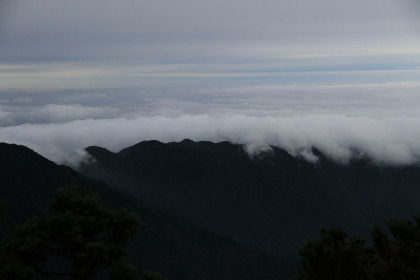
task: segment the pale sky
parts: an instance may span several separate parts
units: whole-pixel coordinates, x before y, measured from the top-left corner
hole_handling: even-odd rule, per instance
[[[334,158],[344,158],[355,148],[379,161],[407,163],[416,161],[419,155],[420,113],[420,4],[418,0],[358,0],[350,1],[328,0],[257,0],[224,1],[178,0],[120,0],[6,0],[0,2],[0,141],[25,144],[57,162],[65,160],[67,154],[90,145],[100,145],[117,150],[144,140],[178,141],[187,138],[216,141],[227,140],[258,148],[276,144],[294,154],[316,146]]]
[[[330,84],[337,80],[342,83],[375,83],[420,80],[420,7],[417,0],[357,0],[351,1],[329,0],[318,1],[306,0],[236,0],[211,1],[191,0],[168,1],[164,0],[119,1],[103,0],[5,0],[0,5],[1,12],[0,29],[0,85],[1,89],[22,88],[54,88],[131,87],[154,82],[152,78],[167,78],[179,80],[204,78],[210,82],[214,78],[251,77],[256,83],[268,76],[271,83],[281,83]],[[232,83],[242,83],[238,78]]]

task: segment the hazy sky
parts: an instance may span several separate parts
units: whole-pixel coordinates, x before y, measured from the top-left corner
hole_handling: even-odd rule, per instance
[[[379,161],[405,163],[416,161],[420,155],[420,42],[420,5],[418,0],[356,0],[350,1],[328,0],[242,0],[238,1],[164,0],[71,0],[5,0],[0,2],[0,141],[25,144],[51,159],[61,163],[72,152],[90,145],[100,145],[116,151],[143,140],[177,141],[186,138],[217,141],[227,140],[248,145],[251,150],[276,145],[312,159],[307,148],[316,147],[333,157],[345,160],[354,148]]]

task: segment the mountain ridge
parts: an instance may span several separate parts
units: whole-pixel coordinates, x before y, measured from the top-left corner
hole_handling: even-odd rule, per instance
[[[128,193],[115,190],[101,182],[90,179],[66,166],[59,166],[36,153],[27,147],[12,144],[0,143],[0,199],[6,203],[7,218],[0,228],[0,237],[4,237],[14,225],[22,222],[33,215],[42,216],[48,214],[48,206],[55,188],[68,185],[72,183],[77,183],[97,193],[107,207],[118,208],[124,207],[138,214],[142,224],[138,232],[129,243],[129,251],[134,264],[142,271],[147,270],[156,270],[173,280],[180,279],[258,279],[262,277],[268,279],[285,279],[284,266],[277,259],[234,241],[229,237],[218,235],[200,228],[157,207],[153,207],[143,203]]]
[[[90,177],[102,180],[113,186],[129,192],[152,204],[168,210],[172,213],[211,231],[226,235],[246,244],[257,247],[270,254],[286,258],[290,255],[296,256],[297,249],[305,241],[318,235],[319,228],[337,225],[341,225],[352,234],[367,236],[373,225],[384,226],[389,218],[410,218],[420,210],[416,203],[420,200],[420,168],[414,165],[408,166],[393,166],[375,163],[364,157],[359,156],[346,163],[335,162],[315,149],[311,151],[320,159],[315,163],[293,156],[283,150],[272,146],[270,151],[251,157],[241,145],[226,142],[214,143],[206,141],[200,142],[185,140],[180,142],[162,143],[158,141],[144,141],[124,149],[117,153],[105,152],[89,148],[85,150],[96,160],[82,166],[81,172]]]

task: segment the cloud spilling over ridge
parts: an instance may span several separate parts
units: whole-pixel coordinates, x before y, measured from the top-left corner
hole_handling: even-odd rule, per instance
[[[132,119],[121,118],[93,120],[80,120],[57,124],[26,124],[18,126],[1,128],[2,140],[8,142],[15,142],[27,145],[49,158],[58,162],[65,160],[72,151],[91,145],[103,146],[115,151],[143,140],[157,139],[164,142],[177,141],[187,138],[195,140],[228,141],[247,145],[250,151],[255,152],[266,149],[270,145],[286,149],[290,154],[306,156],[310,160],[314,160],[308,152],[310,147],[315,147],[336,160],[345,161],[349,159],[353,149],[361,152],[379,162],[399,164],[406,164],[415,162],[420,156],[420,124],[416,118],[391,118],[375,119],[363,117],[348,117],[336,115],[314,115],[286,117],[253,117],[241,115],[214,117],[207,115],[187,115],[175,118],[171,118],[159,116],[153,117],[140,117]]]
[[[417,106],[420,102],[420,83],[398,83],[396,84],[368,85],[315,86],[311,87],[295,86],[234,87],[217,88],[119,89],[99,90],[87,93],[82,90],[69,91],[64,94],[51,93],[0,93],[0,141],[24,144],[56,162],[77,162],[77,158],[83,157],[82,149],[91,145],[97,145],[116,151],[144,140],[158,140],[163,142],[180,141],[186,138],[198,141],[227,141],[245,145],[250,153],[261,151],[272,145],[282,148],[293,154],[315,162],[316,158],[311,152],[311,148],[316,148],[335,160],[346,162],[356,151],[359,156],[368,156],[378,163],[409,164],[420,161],[420,111]]]
[[[233,0],[193,1],[146,0],[142,1],[82,0],[50,0],[22,1],[14,0],[0,3],[0,141],[24,144],[56,162],[75,162],[83,156],[83,148],[90,145],[100,145],[115,151],[143,140],[178,141],[188,137],[195,140],[228,141],[247,145],[249,152],[258,152],[273,144],[310,160],[317,160],[310,152],[314,146],[333,158],[345,161],[355,151],[371,157],[379,162],[410,163],[418,160],[420,111],[420,25],[417,0],[325,1],[300,0],[268,1]]]

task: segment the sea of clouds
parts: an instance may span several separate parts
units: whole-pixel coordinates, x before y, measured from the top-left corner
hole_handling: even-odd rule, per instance
[[[397,164],[412,164],[420,161],[420,83],[409,82],[372,85],[281,86],[229,87],[210,87],[206,88],[184,87],[101,89],[54,91],[0,91],[0,141],[26,145],[46,157],[58,163],[68,162],[74,165],[84,157],[83,148],[92,145],[103,146],[114,152],[144,140],[158,140],[163,142],[180,141],[186,138],[194,140],[221,141],[243,144],[251,154],[266,150],[271,146],[280,147],[297,156],[302,156],[311,161],[317,161],[310,148],[316,148],[335,160],[346,162],[355,154],[369,157],[378,163]]]

